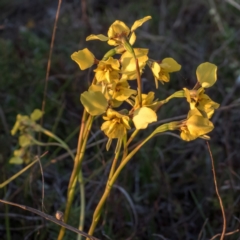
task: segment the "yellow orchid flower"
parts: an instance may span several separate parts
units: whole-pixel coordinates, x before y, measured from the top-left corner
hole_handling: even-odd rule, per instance
[[[108,31],[108,37],[104,35],[101,34],[97,35],[92,34],[86,38],[87,41],[92,40],[108,41],[108,44],[113,46],[117,46],[122,44],[122,39],[125,38],[129,38],[129,42],[132,46],[133,45],[136,39],[136,36],[134,32],[137,28],[141,26],[142,24],[152,18],[150,17],[152,16],[147,16],[139,20],[135,21],[130,30],[124,22],[117,20],[111,25]]]
[[[187,120],[181,122],[180,127],[181,134],[180,135],[182,139],[186,141],[190,141],[195,139],[199,137],[206,138],[210,138],[204,134],[206,134],[213,130],[214,127],[212,122],[207,118],[203,117],[201,113],[195,108],[195,109],[190,110],[187,117]]]
[[[42,110],[36,109],[30,114],[30,116],[18,114],[16,120],[16,121],[11,131],[11,135],[15,135],[19,130],[20,134],[18,141],[19,145],[21,148],[17,150],[14,151],[14,156],[10,159],[9,163],[14,164],[19,164],[26,163],[26,164],[30,162],[30,153],[28,150],[30,146],[34,144],[30,136],[31,135],[32,135],[34,131],[38,132],[42,129],[40,125],[35,122],[42,118],[43,114]]]
[[[127,134],[127,130],[131,128],[129,124],[129,118],[127,115],[123,114],[122,114],[111,109],[108,109],[106,113],[106,116],[103,116],[103,120],[107,120],[102,124],[101,129],[107,136],[109,138],[107,144],[106,143],[106,148],[108,151],[112,142],[112,139],[118,139],[115,151],[115,153],[119,151],[120,150],[122,141],[124,137]]]
[[[103,60],[99,62],[97,68],[93,71],[97,73],[96,74],[95,76],[98,82],[102,82],[111,83],[115,80],[118,80],[119,78],[119,74],[120,68],[119,70],[120,65],[119,61],[116,59],[111,58],[113,57],[109,57],[108,60],[104,61]]]
[[[155,111],[159,105],[158,99],[155,99],[154,101],[155,93],[150,91],[148,94],[142,94],[142,106],[147,107]],[[139,99],[138,97],[135,97],[135,100],[134,109],[136,109],[140,108]]]
[[[135,98],[135,102],[129,101],[128,101],[133,107],[131,111],[130,110],[130,114],[132,117],[133,122],[137,130],[138,129],[143,129],[147,128],[150,123],[157,121],[157,116],[155,110],[156,110],[158,106],[158,103],[157,98],[155,101],[154,98],[155,93],[154,92],[150,92],[147,94],[141,94],[142,98],[142,106],[140,106],[139,102],[139,98],[137,95]]]
[[[79,66],[81,70],[84,70],[91,67],[94,64],[95,60],[95,56],[86,48],[77,52],[75,52],[71,55],[71,59],[75,61]]]
[[[36,124],[35,122],[40,119],[43,115],[43,113],[41,110],[37,109],[36,109],[31,113],[30,117],[26,115],[24,115],[18,114],[16,120],[16,121],[11,131],[11,134],[14,135],[18,132],[16,131],[20,131],[21,133],[28,128],[33,128],[36,130],[34,131],[39,131],[40,125]]]
[[[103,120],[107,120],[102,124],[101,129],[108,137],[108,138],[113,139],[115,138],[122,139],[127,132],[127,130],[131,128],[129,124],[129,117],[111,109],[108,109],[106,113],[106,116],[103,116]]]
[[[114,92],[113,89],[115,88],[113,87],[114,83],[112,84],[107,84],[104,88],[105,91],[101,91],[103,90],[103,86],[99,85],[99,84],[97,85],[93,84],[89,87],[89,91],[97,92],[101,92],[103,96],[104,96],[107,101],[104,103],[105,102],[101,102],[101,104],[98,98],[98,103],[103,107],[106,102],[107,106],[109,107],[116,108],[120,106],[123,102],[123,101],[115,99],[112,96]],[[94,98],[90,97],[90,100],[93,104],[93,99]],[[121,94],[120,92],[119,94],[117,98],[121,98]],[[128,89],[128,90],[135,91],[135,90]],[[123,96],[127,94],[125,93],[123,93]],[[122,92],[122,89],[119,91]]]
[[[213,114],[215,109],[217,109],[220,105],[217,103],[211,100],[211,98],[207,95],[203,93],[205,92],[204,88],[200,88],[197,90],[190,90],[186,88],[183,88],[185,95],[186,98],[190,105],[190,109],[192,109],[196,108],[204,115],[209,119],[211,118]]]
[[[136,95],[137,93],[137,91],[132,89],[130,89],[130,87],[127,81],[125,80],[119,80],[121,81],[116,81],[114,82],[109,90],[110,96],[111,94],[112,99],[114,99],[118,101],[124,101],[130,97],[132,95]]]
[[[149,60],[148,64],[150,67],[153,73],[155,80],[156,88],[158,88],[158,79],[163,85],[164,83],[165,82],[169,82],[170,78],[169,72],[170,73],[175,72],[180,70],[181,69],[181,65],[176,62],[173,58],[164,58],[161,63],[159,63],[155,61]]]
[[[13,152],[13,156],[9,161],[10,164],[24,164],[22,163],[28,164],[31,160],[33,157],[31,153],[29,152],[28,147],[22,147],[18,149]]]
[[[136,61],[134,57],[130,52],[126,51],[126,52],[122,54],[120,61],[122,66],[121,69],[122,76],[121,79],[128,80],[133,80],[137,78],[136,67]],[[135,55],[138,60],[140,72],[141,75],[148,59],[147,53],[148,55],[148,49],[136,48],[132,49],[134,50]]]

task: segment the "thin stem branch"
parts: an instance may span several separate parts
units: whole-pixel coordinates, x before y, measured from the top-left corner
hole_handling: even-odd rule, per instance
[[[99,220],[102,209],[103,206],[106,201],[106,200],[110,193],[112,187],[115,182],[121,171],[124,167],[134,155],[148,140],[152,138],[153,135],[151,133],[147,138],[142,141],[137,147],[128,154],[126,158],[122,161],[117,169],[111,178],[110,180],[109,178],[104,192],[94,212],[94,213],[90,229],[89,230],[88,234],[91,235],[93,234],[97,224]]]
[[[20,208],[34,213],[48,220],[66,228],[73,232],[80,234],[85,237],[87,237],[91,240],[100,240],[92,236],[90,236],[86,233],[75,228],[67,224],[60,220],[58,220],[54,217],[38,210],[27,206],[18,204],[4,200],[0,199],[0,202],[10,205],[15,206]]]
[[[80,200],[81,202],[80,207],[80,211],[79,228],[77,228],[81,231],[85,230],[84,229],[85,212],[85,194],[84,181],[82,171],[82,170],[81,168],[79,174],[78,179],[80,187]],[[82,235],[78,235],[77,238],[77,240],[81,240],[82,239]]]
[[[72,158],[74,161],[74,156],[72,152],[69,147],[65,144],[61,144],[64,142],[62,141],[59,143],[53,142],[47,143],[41,142],[37,140],[30,135],[28,135],[28,136],[34,144],[38,145],[39,146],[57,146],[65,149]]]
[[[23,173],[37,162],[39,161],[39,157],[36,157],[35,160],[24,168],[14,175],[7,180],[0,184],[0,188],[2,188],[8,184]],[[40,158],[46,155],[47,152],[44,153],[44,154],[40,156]]]
[[[142,86],[140,72],[138,59],[136,57],[134,53],[134,55],[136,63],[136,68],[137,78],[138,90],[138,94],[140,109],[142,106]]]
[[[218,190],[216,175],[214,164],[214,162],[212,154],[208,141],[206,141],[206,142],[208,149],[211,160],[212,166],[213,177],[214,181],[215,189],[219,202],[221,208],[223,220],[223,226],[222,233],[220,239],[221,240],[223,240],[226,232],[226,218],[224,208],[221,197]]]
[[[60,146],[67,150],[70,156],[74,159],[74,156],[66,143],[50,131],[46,129],[42,128],[41,127],[41,132],[57,141],[58,142],[61,144],[59,145],[56,143],[43,143],[39,141],[35,140],[37,139],[31,139],[37,143],[35,144],[42,146],[40,145],[44,146],[51,145]]]
[[[80,129],[78,142],[77,151],[74,162],[74,166],[72,174],[70,178],[69,187],[68,185],[68,190],[70,189],[72,185],[74,180],[78,173],[76,171],[80,162],[80,158],[82,145],[84,136],[84,132],[86,119],[88,114],[87,113],[85,109],[83,115],[81,122],[81,127]]]
[[[120,148],[119,151],[116,152],[112,163],[111,169],[109,174],[109,178],[107,179],[111,179],[115,171],[117,163],[120,153]]]
[[[9,213],[9,207],[7,203],[5,206],[5,220],[6,234],[7,240],[11,240],[11,233],[10,228]],[[4,194],[6,197],[6,185],[4,188]]]
[[[67,199],[66,207],[64,215],[64,222],[67,222],[72,204],[74,198],[75,190],[79,172],[81,168],[81,164],[85,153],[87,141],[94,118],[93,116],[89,115],[90,121],[87,121],[88,124],[85,127],[85,123],[87,114],[83,114],[84,119],[82,119],[82,123],[80,132],[79,137],[78,148],[74,163],[74,167],[71,176],[68,188],[68,192]],[[65,233],[65,229],[66,228],[62,227],[59,233],[58,240],[62,240]],[[87,131],[84,131],[86,127]]]
[[[62,0],[58,0],[58,5],[56,13],[54,25],[53,30],[51,41],[49,55],[47,66],[46,76],[45,81],[44,88],[44,92],[42,104],[42,112],[44,112],[46,103],[46,98],[48,85],[49,73],[50,73],[51,61],[53,49],[56,34],[58,19],[59,19],[59,15],[62,2]],[[42,116],[40,125],[42,126],[43,124],[43,118]],[[41,131],[39,134],[39,142],[41,139]]]
[[[224,236],[229,236],[236,233],[240,231],[238,228],[237,230],[235,230],[227,233],[226,232]],[[210,239],[211,240],[213,240],[222,235],[222,233],[218,233],[220,234],[217,234]]]
[[[139,129],[135,129],[133,133],[131,135],[127,142],[126,147],[130,146],[129,145],[138,133],[140,130]]]

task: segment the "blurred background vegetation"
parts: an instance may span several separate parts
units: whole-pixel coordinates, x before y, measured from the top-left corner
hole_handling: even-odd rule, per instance
[[[178,1],[154,0],[122,1],[112,0],[66,0],[62,3],[53,51],[52,61],[48,85],[44,122],[44,126],[66,141],[73,151],[76,147],[80,120],[83,109],[79,100],[80,93],[86,90],[93,75],[92,70],[81,71],[69,57],[73,52],[88,47],[99,59],[110,47],[106,43],[96,41],[86,42],[85,38],[90,34],[106,34],[110,25],[117,19],[124,21],[129,27],[136,20],[148,15],[153,18],[138,29],[136,47],[149,48],[149,56],[155,60],[173,56],[182,66],[182,70],[171,75],[171,82],[160,87],[155,96],[162,100],[175,91],[184,87],[192,88],[196,81],[196,68],[201,62],[210,61],[218,66],[218,82],[207,92],[214,101],[221,103],[221,107],[212,118],[215,128],[211,135],[210,144],[215,162],[220,193],[223,199],[227,220],[227,232],[237,230],[240,224],[240,187],[240,112],[239,108],[240,60],[240,3],[232,0],[182,0]],[[109,198],[96,234],[101,239],[194,239],[209,239],[222,230],[222,216],[213,183],[211,164],[205,141],[200,139],[192,142],[185,142],[171,135],[162,134],[149,142],[132,160],[123,171]],[[29,114],[36,108],[41,108],[44,90],[44,84],[53,26],[58,2],[57,0],[0,0],[0,184],[25,166],[9,164],[9,160],[17,146],[17,138],[9,135],[17,114]],[[65,155],[65,151],[52,147],[40,149],[49,152],[42,160],[45,184],[44,188],[45,196],[44,200],[45,212],[53,216],[57,210],[64,210],[68,182],[73,164],[71,158]],[[0,239],[7,239],[6,228],[10,229],[11,239],[57,239],[59,227],[35,215],[18,208],[0,204]],[[86,182],[86,232],[88,229],[94,209],[103,191],[113,153],[113,149],[106,153],[104,141],[87,150],[83,166],[83,171]],[[7,187],[0,189],[0,198],[35,208],[41,210],[42,179],[39,166],[36,165],[12,182]],[[187,114],[188,104],[183,100],[175,99],[162,108],[157,119],[161,120]],[[77,226],[79,218],[79,190],[72,209],[69,225]],[[101,119],[95,121],[90,138],[89,145],[106,137],[99,131]],[[150,70],[146,69],[143,77],[144,83],[143,92],[154,90],[154,81]],[[139,140],[148,135],[155,127],[151,127],[146,131],[139,133]],[[68,231],[64,239],[76,239],[75,234]],[[237,233],[225,238],[235,240],[240,238]]]

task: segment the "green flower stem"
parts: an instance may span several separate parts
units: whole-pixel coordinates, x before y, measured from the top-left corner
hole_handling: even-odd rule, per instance
[[[134,53],[134,55],[136,63],[136,68],[137,78],[138,90],[138,94],[140,109],[142,106],[142,86],[140,72],[138,60],[135,55]]]
[[[131,53],[135,60],[136,64],[137,81],[138,87],[138,94],[140,109],[142,106],[142,97],[141,92],[142,94],[142,88],[140,72],[139,63],[137,58],[136,57],[134,50],[131,45],[126,38],[127,37],[123,37],[122,40],[123,45],[127,52]]]
[[[138,133],[140,130],[139,129],[135,129],[135,130],[131,135],[127,142],[126,147],[130,146],[129,145]]]
[[[103,206],[107,198],[108,197],[112,187],[115,182],[121,171],[124,167],[134,155],[148,140],[152,138],[153,134],[151,134],[144,140],[133,150],[127,156],[121,163],[111,178],[109,178],[103,195],[96,208],[94,213],[92,221],[91,226],[88,233],[89,235],[93,235],[94,231],[99,220],[102,209]],[[90,240],[89,237],[88,240]]]
[[[75,179],[78,174],[77,168],[81,166],[80,165],[82,160],[81,159],[81,150],[83,145],[84,139],[84,131],[86,127],[86,120],[88,116],[89,118],[91,117],[84,109],[84,111],[81,123],[81,127],[80,129],[78,142],[77,151],[74,162],[74,166],[72,174],[70,178],[68,189],[68,193],[70,190],[72,185],[75,180]]]
[[[62,145],[61,143],[49,142],[51,143],[44,143],[39,141],[35,139],[30,135],[28,135],[32,142],[37,145],[42,146],[56,146],[64,148],[69,154],[72,158],[73,159],[74,159],[74,155],[73,155],[71,150],[70,149],[66,144]]]
[[[122,159],[123,159],[127,156],[128,152],[127,138],[127,134],[126,134],[123,139],[123,154]]]
[[[68,142],[79,132],[80,126],[79,126],[75,128],[73,132],[68,135],[64,141],[66,144]],[[57,155],[57,154],[61,149],[62,148],[58,148],[50,155],[49,159],[51,159]]]
[[[82,173],[82,169],[81,168],[78,176],[78,179],[80,187],[80,199],[81,203],[80,207],[80,211],[79,228],[77,228],[81,231],[85,230],[84,229],[85,212],[85,195],[84,182]],[[77,240],[81,240],[82,239],[82,235],[78,234],[77,239]]]
[[[79,137],[77,152],[74,163],[74,167],[71,176],[69,184],[68,189],[67,201],[64,216],[64,222],[67,222],[72,204],[74,197],[77,180],[81,167],[81,164],[85,153],[87,141],[94,118],[94,117],[89,115],[88,118],[91,120],[88,120],[86,126],[85,124],[87,115],[88,115],[85,110],[84,110]],[[65,233],[65,229],[66,228],[62,227],[59,234],[58,239],[58,240],[62,239]]]
[[[78,167],[78,163],[80,165],[81,160],[80,157],[81,148],[83,141],[83,134],[85,126],[85,123],[88,115],[85,109],[84,110],[81,121],[81,126],[80,128],[78,142],[77,151],[74,162],[74,166],[70,179],[68,188],[67,201],[64,217],[64,219],[65,223],[68,219],[68,217],[70,210],[72,201],[73,200],[69,197],[72,196],[71,191],[72,188],[70,187],[73,185],[77,178],[76,177],[76,173],[75,169]],[[65,228],[62,227],[59,233],[58,240],[62,239],[65,233]]]
[[[110,57],[115,55],[117,53],[115,48],[112,48],[114,49],[110,49],[103,57],[102,60],[105,61]]]
[[[61,144],[61,146],[67,150],[72,158],[74,159],[74,157],[72,153],[71,152],[71,151],[66,143],[50,131],[46,129],[42,128],[41,127],[41,132],[50,137],[51,138],[52,138]]]
[[[65,106],[66,105],[62,104],[57,113],[57,115],[55,119],[56,119],[51,130],[51,132],[56,132],[57,128],[62,116],[63,112],[65,108]],[[51,138],[50,139],[49,137],[48,142],[51,142]]]
[[[90,131],[92,124],[92,123],[94,119],[94,117],[89,115],[89,118],[87,119],[86,126],[84,129],[83,134],[83,141],[87,140],[85,139],[88,138],[88,132]],[[89,127],[90,125],[90,129]]]
[[[126,155],[127,157],[128,151],[128,147],[129,145],[135,137],[140,130],[139,129],[135,129],[135,131],[133,132],[128,140],[124,146],[124,150],[122,159],[125,159]]]
[[[120,148],[119,151],[116,152],[114,158],[113,163],[112,161],[111,171],[110,169],[109,179],[111,179],[115,171],[118,158],[119,158],[120,152]]]

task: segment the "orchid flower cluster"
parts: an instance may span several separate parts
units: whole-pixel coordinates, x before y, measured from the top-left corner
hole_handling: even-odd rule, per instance
[[[109,27],[108,36],[100,34],[87,36],[86,41],[93,40],[107,41],[108,45],[115,46],[103,58],[102,60],[98,60],[91,51],[86,48],[72,54],[71,57],[79,66],[82,70],[92,67],[95,63],[96,67],[94,70],[95,74],[94,80],[88,90],[81,94],[80,100],[86,110],[90,115],[95,116],[103,115],[102,117],[104,121],[101,128],[108,138],[107,148],[108,150],[113,139],[117,139],[117,150],[121,146],[121,142],[126,138],[128,132],[133,126],[137,129],[143,129],[147,128],[149,124],[157,121],[157,116],[156,112],[160,107],[171,99],[176,97],[185,98],[189,102],[190,110],[186,120],[171,123],[166,129],[169,130],[179,130],[182,139],[188,141],[193,140],[199,137],[209,139],[207,135],[214,127],[210,119],[214,112],[220,105],[212,100],[205,93],[205,88],[211,87],[216,81],[216,74],[217,68],[213,63],[206,62],[199,65],[196,72],[198,82],[192,90],[186,88],[176,92],[166,99],[160,101],[155,98],[154,92],[150,92],[146,94],[141,93],[141,76],[146,66],[150,67],[155,80],[156,88],[158,88],[158,81],[162,83],[170,82],[170,73],[178,71],[182,68],[172,57],[165,58],[161,61],[153,60],[148,55],[150,50],[143,48],[134,48],[133,45],[136,40],[135,30],[152,17],[148,16],[136,21],[135,21],[130,30],[124,22],[117,20]],[[138,86],[137,90],[130,88],[129,81],[137,80]],[[130,110],[124,109],[118,110],[124,101],[130,105]],[[113,57],[116,55],[121,55],[116,58]]]
[[[11,134],[14,135],[19,132],[18,142],[19,148],[13,151],[13,155],[9,161],[9,163],[14,164],[24,164],[22,163],[28,164],[34,156],[32,153],[31,148],[35,145],[47,147],[52,145],[56,146],[60,146],[69,152],[69,155],[74,158],[72,153],[66,143],[59,138],[50,131],[46,129],[44,129],[41,125],[36,122],[41,119],[43,115],[43,111],[36,109],[30,114],[30,116],[18,114],[14,125],[11,131]],[[53,143],[45,143],[40,141],[36,139],[36,133],[40,133],[45,135],[52,139],[56,141]]]
[[[108,138],[106,149],[109,150],[113,139],[117,139],[114,157],[105,190],[94,212],[92,222],[89,231],[89,235],[93,234],[99,220],[103,206],[113,186],[121,171],[134,155],[146,142],[157,134],[167,131],[178,130],[182,139],[186,141],[194,140],[197,138],[209,139],[208,133],[212,131],[214,127],[210,120],[214,112],[220,105],[213,101],[205,92],[206,89],[214,85],[217,79],[217,66],[208,62],[204,62],[197,67],[196,74],[197,81],[193,89],[184,88],[175,92],[165,99],[159,100],[153,91],[146,93],[142,93],[142,87],[141,77],[147,65],[152,72],[156,87],[157,89],[159,82],[163,84],[170,81],[170,74],[181,69],[181,65],[171,57],[164,58],[160,61],[149,58],[149,50],[145,48],[137,48],[133,47],[137,37],[135,31],[151,18],[149,15],[139,20],[135,21],[130,29],[124,22],[117,20],[110,26],[107,37],[101,34],[88,36],[86,40],[95,40],[106,41],[112,48],[105,54],[101,60],[97,59],[91,51],[86,48],[72,54],[71,57],[79,66],[82,71],[95,65],[93,81],[87,91],[83,92],[79,98],[84,107],[84,110],[81,122],[77,151],[75,157],[70,149],[65,142],[48,130],[35,122],[41,118],[44,113],[36,108],[30,116],[22,115],[18,115],[14,126],[11,132],[13,136],[19,131],[19,149],[14,151],[14,156],[10,159],[10,163],[17,164],[27,163],[30,158],[30,149],[33,145],[44,146],[58,146],[63,148],[67,151],[74,161],[74,165],[68,186],[67,199],[64,217],[65,224],[68,219],[74,197],[77,182],[80,182],[81,199],[84,198],[84,184],[81,166],[84,156],[87,144],[87,140],[94,120],[97,116],[102,116],[103,122],[100,128]],[[145,129],[152,123],[157,121],[157,111],[165,104],[173,98],[185,98],[189,105],[189,111],[186,119],[171,122],[160,125],[147,137],[142,141],[134,149],[130,151],[129,145],[141,129]],[[40,141],[35,138],[35,132],[44,134],[55,141],[46,143]],[[84,222],[84,201],[81,200],[81,215],[79,229],[82,229]],[[66,229],[62,227],[59,234],[58,240],[62,240]],[[137,81],[137,89],[131,89],[129,81]],[[128,132],[135,128],[135,129],[128,139]],[[123,108],[124,104],[125,101],[130,107]],[[122,161],[117,160],[121,155]],[[124,154],[119,154],[122,149]]]
[[[91,85],[88,90],[81,94],[80,100],[87,112],[93,117],[102,115],[104,121],[101,128],[108,138],[106,148],[109,149],[113,139],[117,139],[117,144],[115,152],[119,152],[123,140],[126,141],[128,131],[135,127],[138,130],[147,128],[149,124],[157,121],[157,110],[163,105],[173,98],[185,98],[189,104],[190,108],[186,119],[181,121],[171,122],[160,127],[154,131],[155,133],[170,130],[179,130],[181,138],[186,141],[190,141],[199,138],[210,139],[206,134],[213,130],[214,126],[210,119],[215,111],[220,105],[215,102],[205,93],[205,89],[211,87],[217,80],[216,73],[218,68],[214,64],[207,62],[200,64],[196,70],[197,82],[193,89],[182,88],[184,90],[177,91],[166,99],[162,100],[155,99],[155,93],[151,91],[144,95],[141,90],[141,76],[146,66],[151,69],[157,89],[159,80],[163,84],[170,81],[170,73],[178,71],[182,68],[172,57],[165,58],[161,61],[151,59],[148,55],[149,50],[144,48],[134,48],[133,45],[136,40],[135,30],[152,17],[148,16],[136,21],[135,21],[130,30],[124,22],[117,20],[110,26],[107,37],[101,34],[88,36],[86,40],[95,40],[106,41],[109,45],[114,47],[105,54],[102,60],[98,60],[91,51],[86,48],[72,54],[71,57],[79,66],[82,71],[96,65],[94,78]],[[33,111],[30,117],[23,115],[18,115],[17,120],[11,132],[13,136],[20,130],[19,143],[20,149],[14,151],[14,156],[10,162],[18,165],[29,160],[29,153],[28,149],[37,142],[34,136],[34,132],[43,131],[41,127],[34,122],[41,118],[44,113],[37,109]],[[138,85],[138,89],[131,89],[129,81],[137,80]],[[124,101],[130,105],[129,109],[119,109]],[[113,58],[116,54],[118,58]],[[48,135],[51,134],[44,130]]]
[[[29,163],[32,156],[31,157],[31,153],[29,150],[30,147],[35,144],[34,140],[34,133],[36,132],[40,132],[42,129],[40,125],[35,122],[40,119],[42,117],[43,113],[39,109],[35,109],[31,114],[30,116],[18,114],[16,120],[16,121],[11,131],[11,134],[14,135],[19,131],[20,132],[19,137],[18,143],[20,147],[13,152],[13,156],[10,160],[11,165],[12,164],[16,164]]]

